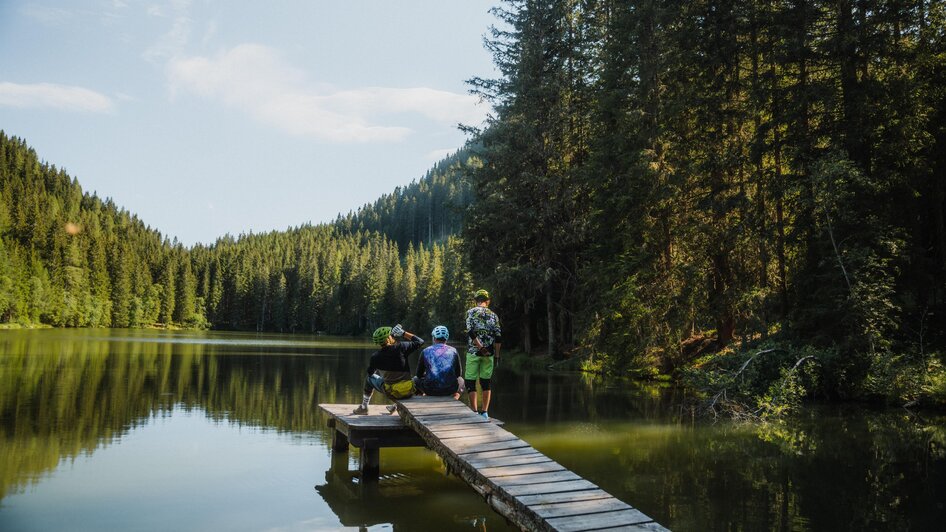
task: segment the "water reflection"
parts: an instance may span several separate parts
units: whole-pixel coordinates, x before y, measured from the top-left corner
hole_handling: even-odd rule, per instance
[[[431,530],[434,523],[440,523],[447,530],[516,530],[495,513],[482,511],[482,502],[466,484],[445,475],[438,461],[429,452],[421,451],[427,459],[416,451],[400,449],[385,449],[382,453],[382,474],[380,480],[362,483],[345,454],[332,454],[332,466],[325,474],[325,482],[316,486],[316,490],[329,505],[343,526],[364,528],[379,525],[390,525],[395,530]]]
[[[937,530],[946,516],[946,431],[943,418],[918,420],[903,412],[866,412],[862,409],[821,407],[790,423],[760,427],[748,426],[693,424],[681,418],[671,421],[601,419],[557,424],[510,424],[510,429],[519,433],[541,451],[676,530]]]
[[[335,375],[352,373],[370,347],[360,343],[340,343],[333,340],[319,347],[332,351],[332,357],[284,356],[295,354],[311,355],[311,346],[291,343],[276,350],[262,342],[255,352],[248,352],[242,338],[208,338],[212,343],[200,343],[194,332],[187,342],[142,341],[128,337],[140,331],[120,331],[114,336],[108,331],[13,331],[0,334],[0,463],[3,474],[0,485],[0,498],[38,478],[41,474],[56,467],[60,460],[91,452],[149,419],[152,414],[169,412],[173,407],[200,408],[211,418],[325,437],[324,424],[315,406],[320,402],[334,402],[340,397],[351,397],[355,380],[336,379]],[[347,351],[352,356],[338,356]]]
[[[382,480],[375,486],[360,484],[343,457],[330,464],[329,435],[317,406],[319,402],[351,403],[359,398],[361,374],[372,347],[362,342],[331,338],[185,332],[48,330],[0,331],[0,529],[11,514],[8,503],[14,493],[40,501],[24,488],[51,483],[64,463],[84,463],[107,448],[122,448],[143,434],[162,434],[172,446],[169,433],[141,431],[162,419],[187,415],[213,429],[215,424],[263,432],[257,444],[283,450],[301,437],[321,461],[301,476],[309,482],[302,490],[330,512],[328,517],[311,508],[297,516],[299,527],[378,526],[421,531],[433,521],[448,529],[504,529],[505,523],[456,478],[446,476],[436,456],[423,449],[387,449],[382,452]],[[515,374],[501,371],[496,377],[492,414],[507,421],[507,428],[566,466],[675,530],[799,530],[936,529],[946,518],[946,420],[939,415],[921,419],[903,410],[870,411],[860,408],[821,407],[790,423],[760,427],[700,423],[678,407],[684,399],[679,390],[597,379],[577,374]],[[287,495],[288,486],[249,486]],[[264,508],[253,507],[279,524],[279,518]],[[301,461],[295,457],[277,466],[292,468]],[[226,491],[232,487],[207,485],[207,491]],[[257,518],[262,529],[273,525]]]

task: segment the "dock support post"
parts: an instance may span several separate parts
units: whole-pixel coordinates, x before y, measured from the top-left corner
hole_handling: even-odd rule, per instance
[[[363,440],[363,444],[360,449],[359,467],[361,474],[362,481],[375,481],[379,479],[380,473],[380,461],[378,440],[374,438],[367,438]]]
[[[333,429],[333,434],[331,447],[333,451],[347,453],[349,448],[349,438],[339,430],[336,425],[336,420],[333,418],[328,421],[328,426]]]
[[[333,475],[340,475],[348,473],[348,461],[349,457],[348,453],[331,452],[330,470],[326,473],[326,477]]]

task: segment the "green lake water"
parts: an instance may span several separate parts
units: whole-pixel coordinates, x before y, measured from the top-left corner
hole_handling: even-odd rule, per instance
[[[364,367],[373,347],[365,341],[343,338],[235,333],[116,330],[0,330],[0,531],[96,530],[511,530],[510,526],[458,478],[446,474],[438,456],[422,448],[382,449],[380,482],[363,486],[348,470],[356,470],[357,450],[333,460],[326,421],[317,404],[358,402]],[[815,406],[792,422],[764,427],[695,421],[681,407],[685,398],[676,390],[573,374],[498,372],[491,414],[542,452],[674,530],[943,530],[946,514],[946,417],[897,409],[875,410],[849,406]]]

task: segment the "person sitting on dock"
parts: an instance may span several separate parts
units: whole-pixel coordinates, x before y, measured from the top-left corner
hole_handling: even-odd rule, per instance
[[[433,344],[424,349],[418,363],[417,373],[414,379],[415,386],[420,393],[431,396],[446,396],[453,395],[454,399],[459,399],[462,392],[463,382],[460,357],[455,348],[450,346],[446,343],[449,338],[449,331],[446,326],[438,325],[432,330]]]
[[[373,332],[372,339],[382,347],[370,357],[364,388],[363,399],[361,405],[354,409],[353,414],[366,415],[373,390],[378,390],[390,399],[405,399],[411,397],[415,392],[407,356],[414,351],[424,343],[423,339],[405,330],[399,323],[393,327],[380,327]],[[396,409],[395,404],[387,407],[389,413],[393,413]],[[394,337],[403,337],[405,341],[397,341]]]
[[[490,298],[488,291],[481,289],[475,292],[474,297],[475,306],[469,309],[466,314],[466,324],[468,335],[468,345],[464,377],[466,390],[469,392],[471,408],[485,418],[489,417],[488,412],[491,396],[491,379],[494,367],[494,359],[499,359],[502,337],[499,317],[489,308]],[[482,410],[478,408],[476,389],[477,379],[482,390]]]

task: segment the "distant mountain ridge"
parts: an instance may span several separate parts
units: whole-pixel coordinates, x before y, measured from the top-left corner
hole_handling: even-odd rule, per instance
[[[424,177],[404,187],[397,187],[394,192],[383,195],[375,201],[345,215],[340,214],[333,224],[339,229],[352,233],[360,231],[382,233],[396,242],[402,250],[406,250],[409,244],[416,247],[423,242],[428,246],[459,234],[462,228],[465,211],[472,201],[472,195],[469,184],[463,177],[464,169],[473,164],[469,150],[462,149],[435,164]]]

